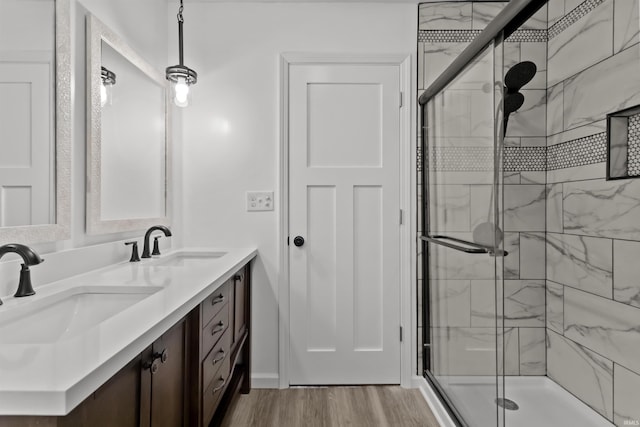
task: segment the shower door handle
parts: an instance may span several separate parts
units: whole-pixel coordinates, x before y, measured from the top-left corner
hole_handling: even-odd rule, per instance
[[[443,246],[463,252],[473,254],[485,254],[507,256],[508,252],[488,246],[452,237],[441,235],[435,235],[431,236],[420,236],[421,240]]]

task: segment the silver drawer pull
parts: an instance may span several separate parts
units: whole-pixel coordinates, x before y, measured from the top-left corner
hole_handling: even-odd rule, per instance
[[[220,382],[220,380],[222,381],[220,385],[216,387],[212,390],[212,394],[214,394],[218,391],[222,389],[226,384],[226,379],[221,376],[219,379]]]
[[[213,305],[217,305],[215,304],[221,303],[225,301],[225,297],[224,295],[220,295],[212,299],[211,304]]]
[[[225,359],[226,355],[226,354],[224,350],[225,349],[221,349],[218,353],[222,355],[220,357],[216,358],[213,359],[212,364],[214,365],[219,362]]]
[[[220,321],[216,327],[212,329],[211,334],[213,335],[222,331],[225,329],[225,323],[222,321]]]

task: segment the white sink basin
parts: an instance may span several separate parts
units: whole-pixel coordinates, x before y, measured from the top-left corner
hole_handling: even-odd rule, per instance
[[[186,251],[184,252],[178,252],[153,261],[153,266],[174,267],[190,267],[202,265],[203,261],[206,261],[223,257],[227,252],[207,251]]]
[[[80,286],[41,298],[28,304],[22,304],[15,307],[0,306],[0,344],[13,344],[52,343],[67,339],[83,332],[148,297],[163,288],[148,286]]]

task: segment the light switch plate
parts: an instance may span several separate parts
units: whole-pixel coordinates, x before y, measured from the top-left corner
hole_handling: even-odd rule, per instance
[[[274,209],[273,191],[250,191],[246,193],[247,195],[247,211],[273,211]]]

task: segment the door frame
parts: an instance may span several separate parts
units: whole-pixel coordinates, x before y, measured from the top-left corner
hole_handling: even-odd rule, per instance
[[[413,94],[418,92],[415,86],[416,76],[412,69],[412,54],[373,54],[369,55],[337,53],[282,53],[279,58],[280,90],[280,124],[278,168],[279,174],[279,196],[278,252],[280,261],[278,279],[279,349],[279,388],[286,388],[290,387],[289,368],[290,336],[290,308],[289,247],[287,240],[289,233],[289,68],[293,65],[323,65],[332,64],[379,65],[395,65],[399,67],[400,75],[400,89],[404,95],[400,112],[400,163],[399,167],[400,179],[400,207],[405,215],[400,230],[400,316],[399,323],[403,328],[403,339],[400,347],[401,355],[400,378],[402,387],[415,387],[416,370],[411,368],[417,366],[417,299],[416,280],[416,238],[417,233],[416,214],[416,186],[417,142],[415,126],[415,98]]]

